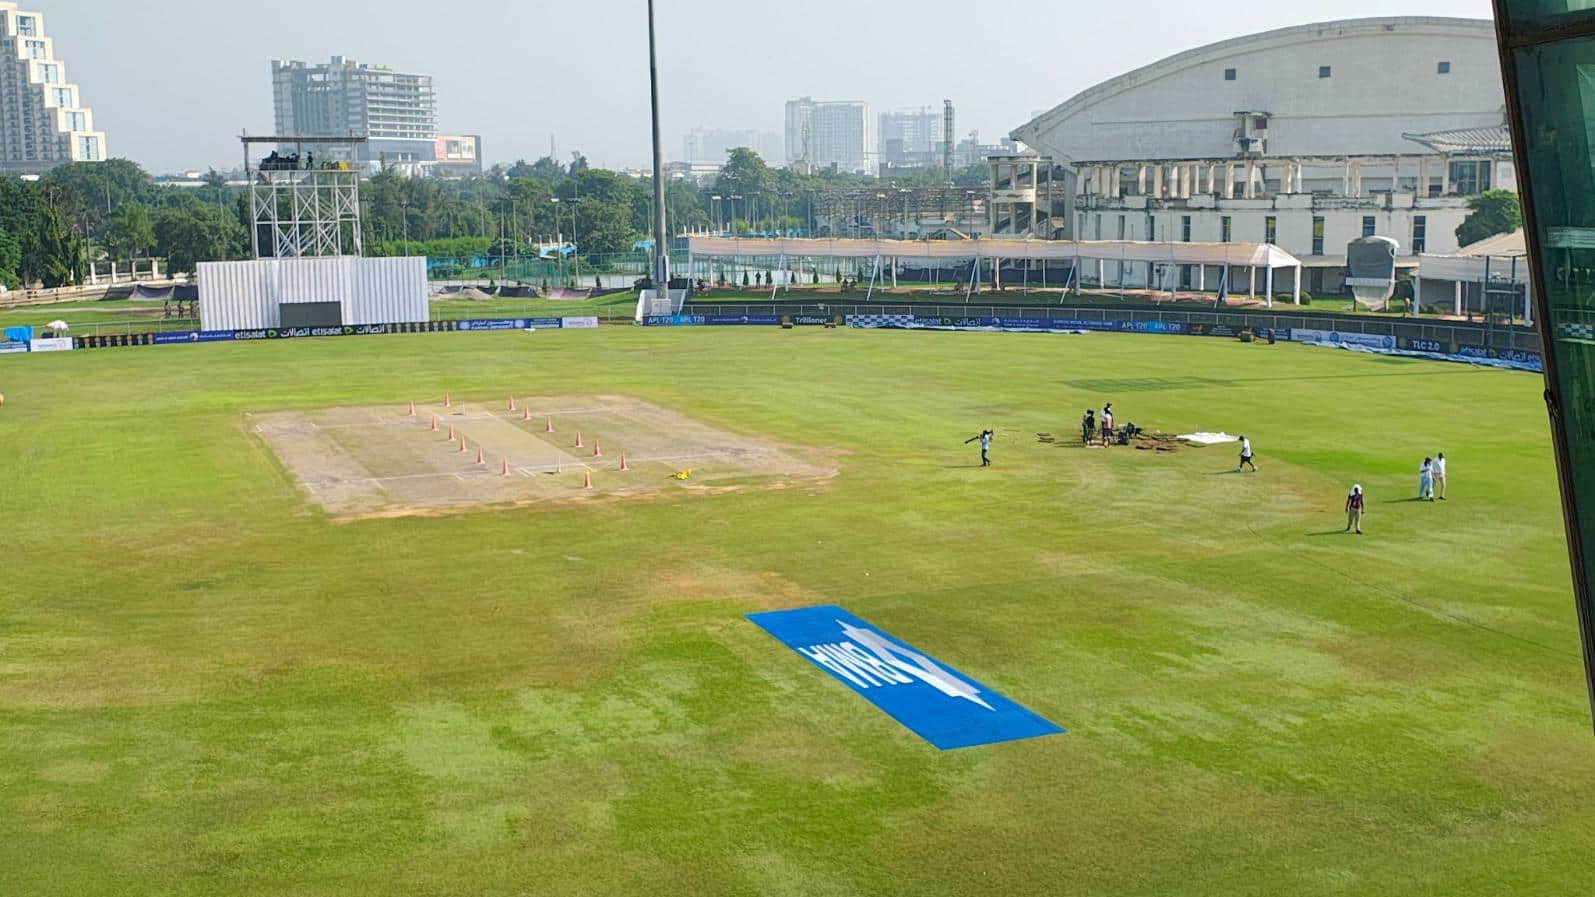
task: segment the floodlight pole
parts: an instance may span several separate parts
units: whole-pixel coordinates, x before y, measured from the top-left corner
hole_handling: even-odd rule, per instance
[[[661,132],[654,6],[653,0],[648,0],[648,15],[652,116],[654,211],[654,248],[653,275],[654,289],[664,295],[668,295],[670,279],[669,250],[665,203],[665,195]]]

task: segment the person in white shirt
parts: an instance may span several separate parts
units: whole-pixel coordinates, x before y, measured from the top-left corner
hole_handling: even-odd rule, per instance
[[[1434,502],[1434,470],[1433,459],[1426,457],[1420,469],[1420,482],[1418,500]]]
[[[1435,493],[1440,501],[1446,501],[1446,459],[1444,454],[1440,452],[1433,466],[1433,476]]]
[[[1237,467],[1236,472],[1241,472],[1249,466],[1254,474],[1258,469],[1253,460],[1254,456],[1251,441],[1243,434],[1240,438],[1241,451],[1240,460],[1240,466]]]

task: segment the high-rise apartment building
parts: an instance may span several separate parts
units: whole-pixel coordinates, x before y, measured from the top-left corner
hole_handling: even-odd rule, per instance
[[[816,169],[834,168],[848,172],[875,172],[878,156],[875,123],[869,103],[854,101],[827,102],[805,97],[786,103],[786,139],[787,161]]]
[[[55,56],[53,40],[45,34],[43,14],[19,9],[16,3],[0,0],[0,174],[38,174],[70,162],[99,162],[108,158],[105,133],[94,130],[92,111],[82,104],[78,85],[69,81],[65,64]]]
[[[363,64],[335,55],[328,64],[311,65],[298,61],[277,60],[271,63],[277,135],[332,137],[358,136],[369,141],[357,148],[355,161],[400,165],[435,161],[437,140],[436,105],[432,79],[429,75],[400,72],[381,66]]]
[[[783,151],[781,134],[763,132],[751,129],[733,129],[729,130],[694,128],[683,137],[683,154],[680,161],[695,162],[724,163],[732,149],[741,148],[752,149],[768,162],[779,162],[779,157]]]

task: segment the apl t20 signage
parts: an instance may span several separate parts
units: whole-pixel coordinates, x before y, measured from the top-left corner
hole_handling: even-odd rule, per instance
[[[748,619],[939,749],[947,750],[1063,733],[1063,729],[835,606],[748,615]]]

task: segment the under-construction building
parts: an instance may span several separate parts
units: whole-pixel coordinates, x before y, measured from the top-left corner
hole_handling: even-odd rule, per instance
[[[991,173],[989,233],[994,236],[1018,236],[1045,239],[1073,239],[1073,209],[1075,194],[1075,174],[1072,166],[1057,163],[1051,158],[1034,155],[1006,155],[987,158]]]

